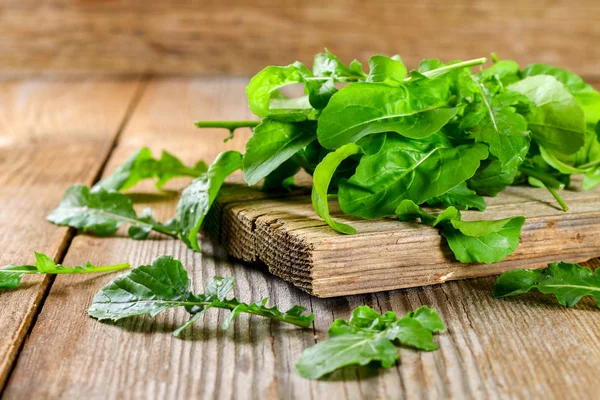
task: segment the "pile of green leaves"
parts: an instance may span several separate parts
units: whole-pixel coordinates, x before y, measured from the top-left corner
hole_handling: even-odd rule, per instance
[[[253,134],[246,144],[245,154],[231,150],[220,154],[206,170],[204,163],[189,168],[172,156],[155,160],[149,155],[136,154],[113,175],[87,191],[82,187],[69,189],[60,207],[48,218],[53,222],[105,235],[114,233],[121,224],[130,223],[129,236],[141,240],[152,230],[179,237],[192,249],[200,250],[197,237],[206,216],[227,176],[241,169],[247,184],[254,185],[263,181],[263,188],[270,190],[287,190],[293,186],[294,175],[301,169],[313,176],[312,201],[316,212],[338,233],[353,234],[356,229],[331,218],[327,199],[335,195],[344,214],[367,219],[396,216],[402,220],[415,219],[440,230],[459,261],[494,263],[510,254],[518,244],[523,217],[516,217],[498,221],[462,221],[458,210],[486,210],[485,196],[495,196],[509,185],[524,184],[547,188],[566,212],[567,206],[556,191],[569,186],[571,174],[583,174],[583,187],[590,190],[600,182],[600,94],[576,75],[565,70],[541,64],[534,64],[522,69],[513,61],[494,59],[493,65],[484,69],[485,58],[446,63],[436,59],[424,59],[415,70],[409,70],[398,56],[389,57],[377,55],[370,58],[368,72],[356,59],[347,66],[329,51],[316,56],[311,70],[299,62],[286,66],[269,66],[252,78],[246,91],[250,108],[261,121],[198,121],[197,127],[252,128]],[[174,220],[161,225],[147,212],[138,218],[125,195],[118,192],[145,178],[158,178],[160,185],[175,175],[197,177],[182,193]],[[291,98],[284,93],[289,85],[302,85],[305,95]],[[449,207],[437,216],[421,211],[420,206]]]

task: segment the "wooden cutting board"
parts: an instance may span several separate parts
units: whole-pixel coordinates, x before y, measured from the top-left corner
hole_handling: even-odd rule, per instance
[[[482,264],[463,264],[456,261],[437,229],[412,222],[403,222],[390,218],[374,220],[363,220],[345,216],[340,211],[336,201],[329,201],[333,217],[356,228],[357,235],[343,235],[335,232],[314,213],[308,190],[300,190],[284,197],[265,194],[256,189],[232,184],[223,188],[206,221],[206,231],[221,242],[230,255],[246,262],[265,264],[271,273],[318,297],[330,297],[436,284],[451,280],[498,274],[516,268],[541,268],[554,261],[583,262],[600,255],[600,187],[592,191],[565,190],[560,193],[571,209],[564,213],[545,189],[526,187],[510,187],[495,198],[486,198],[488,206],[485,212],[463,212],[463,220],[498,219],[521,215],[526,217],[519,246],[513,254],[501,262],[490,265]]]

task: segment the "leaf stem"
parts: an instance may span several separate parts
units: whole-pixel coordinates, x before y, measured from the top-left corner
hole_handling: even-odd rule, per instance
[[[453,64],[444,66],[439,68],[424,72],[421,74],[423,75],[431,79],[432,79],[450,72],[454,70],[459,69],[471,67],[483,64],[487,62],[487,58],[483,57]],[[404,79],[405,82],[408,82],[412,79],[412,75]]]
[[[577,167],[577,168],[582,169],[586,169],[592,167],[593,167],[600,164],[600,157],[599,159],[589,162],[585,164],[583,164]]]
[[[261,121],[198,121],[194,123],[197,128],[220,128],[227,129],[231,131],[240,128],[248,127],[253,128],[257,126]]]
[[[546,188],[552,195],[559,204],[563,210],[564,212],[568,211],[568,206],[556,191],[554,188],[550,187],[545,185]]]
[[[519,167],[519,171],[526,175],[537,179],[543,183],[544,185],[552,188],[561,190],[565,187],[564,183],[563,183],[548,175],[544,173],[537,171],[532,168],[524,166]]]

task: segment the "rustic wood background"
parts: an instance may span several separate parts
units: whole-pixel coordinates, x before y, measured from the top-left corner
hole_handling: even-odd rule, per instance
[[[486,56],[493,51],[503,58],[513,58],[522,63],[545,62],[563,66],[586,76],[597,76],[600,60],[600,0],[465,0],[451,1],[429,0],[416,1],[408,0],[306,0],[302,1],[280,0],[170,0],[148,1],[142,0],[0,0],[0,73],[12,75],[44,72],[79,73],[142,73],[250,76],[268,64],[284,64],[299,60],[310,63],[313,55],[326,47],[346,61],[356,58],[365,62],[373,53],[400,54],[408,64],[414,66],[423,58],[462,59]]]

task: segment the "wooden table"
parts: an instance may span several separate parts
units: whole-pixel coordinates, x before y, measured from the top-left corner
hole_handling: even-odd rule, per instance
[[[46,253],[69,266],[90,260],[97,264],[128,262],[140,266],[163,254],[171,254],[185,263],[197,291],[214,275],[237,277],[236,293],[244,302],[266,296],[283,308],[300,303],[315,314],[314,328],[303,330],[256,317],[241,316],[228,331],[217,330],[224,314],[214,311],[176,340],[170,333],[186,319],[184,310],[169,310],[154,320],[142,317],[115,324],[101,324],[84,314],[94,294],[115,275],[27,277],[19,290],[0,292],[0,384],[3,399],[40,398],[328,398],[597,398],[597,369],[600,359],[600,312],[589,298],[573,309],[561,308],[552,298],[535,294],[502,300],[490,296],[494,278],[468,280],[429,287],[330,299],[316,299],[256,268],[228,258],[217,245],[204,238],[203,253],[193,253],[179,241],[153,235],[147,241],[133,241],[122,235],[109,238],[90,237],[46,223],[43,218],[57,205],[64,190],[72,183],[90,184],[110,172],[135,150],[147,144],[156,152],[165,149],[192,163],[201,158],[210,162],[218,152],[228,148],[242,150],[249,131],[239,131],[234,140],[224,144],[225,131],[197,131],[191,122],[200,119],[251,119],[245,103],[245,79],[175,78],[38,78],[0,82],[0,264],[33,262],[33,250]],[[386,371],[352,367],[321,381],[304,381],[293,367],[303,349],[326,337],[326,329],[335,318],[348,318],[352,308],[366,303],[379,311],[405,312],[425,304],[437,308],[449,329],[437,337],[439,351],[424,353],[401,348],[401,364]],[[177,193],[158,193],[149,182],[135,189],[136,208],[151,206],[160,221],[174,215]],[[170,189],[181,188],[187,180],[174,181]]]

